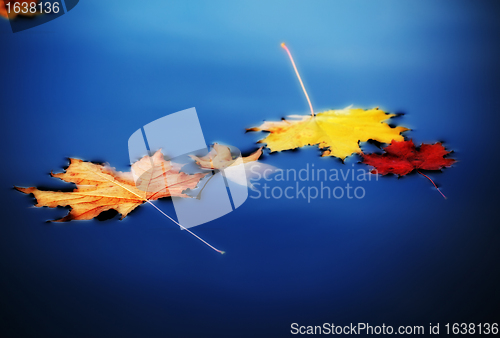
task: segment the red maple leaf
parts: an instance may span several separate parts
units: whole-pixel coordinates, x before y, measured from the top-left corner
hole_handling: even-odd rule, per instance
[[[385,154],[362,154],[363,162],[377,169],[371,172],[383,175],[391,173],[396,175],[403,176],[415,170],[420,174],[429,179],[440,193],[446,198],[433,181],[426,175],[422,173],[419,169],[426,170],[439,170],[445,167],[451,166],[457,160],[443,157],[451,152],[443,147],[441,143],[431,144],[422,144],[418,149],[414,144],[412,140],[398,142],[393,140],[390,145],[384,148]]]

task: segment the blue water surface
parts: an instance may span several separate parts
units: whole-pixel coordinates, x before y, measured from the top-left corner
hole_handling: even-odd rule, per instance
[[[500,91],[500,7],[495,1],[209,1],[115,1],[82,0],[71,12],[41,26],[13,34],[7,20],[0,21],[1,102],[3,159],[1,170],[0,283],[3,337],[289,337],[292,323],[307,325],[366,323],[373,325],[427,325],[453,323],[491,323],[499,320],[500,232],[498,218],[498,138]],[[157,118],[195,106],[207,141],[234,145],[246,153],[256,150],[263,133],[246,133],[244,129],[293,114],[308,114],[308,106],[286,54],[279,44],[284,41],[290,46],[316,111],[351,106],[405,113],[390,122],[413,129],[405,134],[417,144],[442,141],[458,161],[453,167],[430,175],[449,198],[445,201],[428,180],[416,174],[399,179],[391,175],[367,182],[347,181],[367,192],[362,199],[257,198],[254,190],[245,204],[225,217],[192,229],[226,254],[221,256],[173,224],[147,204],[140,207],[123,220],[45,223],[68,213],[66,209],[33,208],[34,199],[12,189],[14,185],[66,190],[70,185],[48,176],[68,165],[67,157],[108,163],[120,170],[129,170],[127,140],[134,131]],[[283,168],[367,169],[356,155],[344,161],[321,157],[316,146],[264,156],[263,163]],[[157,202],[159,207],[173,214],[170,200]],[[289,182],[269,181],[268,186],[286,188]],[[365,151],[376,149],[375,145],[361,145]],[[347,182],[325,182],[333,187]]]

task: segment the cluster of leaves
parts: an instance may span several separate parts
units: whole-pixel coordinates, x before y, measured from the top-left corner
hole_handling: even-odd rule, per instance
[[[430,180],[437,187],[428,176],[419,170],[439,170],[455,163],[454,159],[445,158],[450,152],[445,150],[441,143],[432,144],[422,144],[418,149],[411,140],[405,140],[401,133],[410,129],[403,127],[392,127],[384,122],[394,116],[376,108],[367,110],[347,108],[340,110],[332,110],[312,116],[292,116],[292,120],[284,120],[277,122],[266,122],[259,126],[248,131],[266,131],[271,134],[259,142],[264,143],[272,152],[293,149],[309,145],[316,145],[323,151],[322,156],[333,156],[343,160],[353,154],[361,154],[364,163],[376,168],[373,172],[383,175],[392,174],[403,176],[415,170]],[[206,173],[187,174],[181,171],[182,165],[165,160],[160,149],[152,156],[145,156],[133,164],[130,172],[119,172],[105,165],[95,164],[77,159],[70,159],[70,164],[64,173],[52,174],[52,176],[74,184],[78,187],[72,192],[44,191],[32,187],[26,188],[15,187],[19,191],[36,196],[38,207],[71,206],[69,215],[55,221],[84,220],[92,219],[107,210],[114,209],[122,215],[122,219],[138,206],[145,202],[171,196],[190,198],[185,192],[190,189],[195,189]],[[219,170],[233,165],[234,159],[228,147],[215,143],[209,153],[202,157],[190,156],[202,170]],[[359,147],[359,142],[365,142],[370,140],[391,144],[384,148],[385,154],[364,154]],[[262,154],[262,147],[244,159],[243,163],[256,162]]]
[[[410,129],[400,126],[392,127],[384,121],[396,116],[375,108],[366,110],[349,107],[339,110],[331,110],[315,114],[288,48],[282,44],[289,56],[311,109],[311,115],[295,115],[277,122],[265,122],[261,125],[247,130],[269,132],[268,136],[259,141],[273,152],[294,149],[306,146],[318,146],[322,151],[322,156],[338,157],[342,160],[353,154],[361,154],[363,162],[374,167],[377,173],[384,175],[391,174],[403,176],[415,170],[430,180],[439,191],[434,182],[419,170],[438,170],[452,165],[456,160],[445,158],[449,153],[440,143],[432,144],[422,144],[418,149],[411,140],[405,140],[401,134]],[[53,176],[77,185],[77,189],[70,193],[49,191],[41,191],[35,188],[15,188],[25,193],[34,194],[38,202],[37,206],[71,206],[70,214],[58,221],[77,219],[90,219],[109,209],[115,209],[124,217],[142,203],[164,197],[175,196],[187,198],[186,190],[195,188],[206,173],[198,173],[189,175],[181,171],[181,165],[165,160],[162,153],[158,151],[152,156],[146,156],[132,165],[132,172],[122,173],[108,167],[72,159],[67,171]],[[190,156],[202,170],[220,170],[232,165],[235,161],[229,148],[215,143],[210,153],[202,157]],[[370,140],[391,144],[384,148],[385,154],[363,154],[359,144]],[[262,146],[253,154],[243,159],[243,164],[256,161],[262,154]],[[0,15],[6,15],[4,2],[9,0],[0,0]]]
[[[343,160],[348,156],[356,153],[361,155],[364,163],[377,168],[372,172],[384,175],[391,174],[403,176],[415,170],[429,179],[443,196],[434,182],[419,170],[438,170],[452,165],[456,160],[443,157],[451,152],[445,150],[441,143],[432,144],[423,144],[417,149],[411,140],[405,140],[401,133],[410,129],[399,126],[391,128],[385,121],[396,115],[388,114],[377,108],[367,110],[347,108],[340,110],[331,110],[313,115],[297,115],[291,116],[291,120],[284,120],[276,122],[265,122],[260,126],[246,130],[251,131],[264,131],[269,132],[268,136],[257,142],[264,143],[273,152],[294,149],[309,145],[316,145],[323,150],[322,156],[334,156]],[[371,140],[391,144],[384,149],[385,154],[364,154],[359,147],[359,142],[364,142]]]
[[[130,172],[120,172],[106,165],[93,163],[71,158],[69,166],[64,173],[50,174],[53,176],[67,182],[76,184],[77,188],[71,192],[51,191],[40,190],[34,187],[23,188],[15,187],[18,191],[28,194],[33,194],[37,201],[36,207],[44,206],[53,208],[59,206],[70,206],[71,210],[66,216],[54,221],[59,222],[74,220],[88,220],[98,216],[102,212],[113,209],[122,215],[121,219],[125,218],[129,213],[144,202],[172,196],[186,198],[192,198],[185,191],[195,189],[200,181],[208,173],[187,174],[181,171],[183,165],[165,160],[160,149],[152,156],[145,156],[133,164]],[[206,157],[196,158],[201,169],[222,169],[232,165],[234,161],[228,147],[215,144],[212,150]],[[257,161],[262,153],[262,147],[254,153],[244,158],[243,162]]]

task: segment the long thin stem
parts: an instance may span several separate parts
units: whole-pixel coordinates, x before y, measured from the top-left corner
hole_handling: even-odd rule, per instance
[[[129,189],[125,186],[114,180],[112,180],[98,172],[95,172],[97,175],[119,186],[138,197],[152,206],[166,217],[186,231],[214,250],[222,254],[226,253],[225,252],[217,249],[201,238],[185,227],[183,226],[165,213],[155,205],[149,200],[144,198],[138,194],[133,191]]]
[[[442,196],[446,199],[448,198],[441,192],[441,191],[437,186],[432,179],[418,170],[417,171],[417,172],[425,177],[431,181],[431,182]]]
[[[210,177],[205,183],[201,190],[200,190],[198,194],[195,198],[199,200],[201,199],[201,194],[203,190],[204,190],[208,183],[215,175],[214,171],[212,171],[212,176],[210,176]]]
[[[310,100],[304,85],[302,81],[296,66],[292,56],[289,50],[285,44],[286,43],[282,43],[281,46],[281,47],[285,49],[290,59],[296,74],[298,78],[305,95],[310,107],[312,117],[313,115],[314,117],[314,111]]]
[[[168,215],[165,213],[154,204],[151,201],[147,200],[147,204],[148,203],[151,205],[166,217],[179,226],[184,230],[185,230],[195,237],[214,250],[222,254],[226,253],[225,252],[214,247],[204,240],[176,221]]]

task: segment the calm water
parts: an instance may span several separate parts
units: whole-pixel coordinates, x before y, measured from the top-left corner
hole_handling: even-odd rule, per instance
[[[290,324],[311,325],[367,322],[373,325],[425,325],[450,322],[492,322],[499,319],[499,232],[497,216],[498,166],[497,145],[500,99],[499,7],[494,2],[438,1],[237,2],[183,3],[85,0],[61,18],[28,31],[12,34],[7,21],[0,21],[2,78],[0,96],[3,126],[3,162],[1,174],[2,223],[0,237],[2,328],[5,336],[146,337],[290,337]],[[347,182],[365,189],[364,199],[249,199],[237,211],[193,231],[228,253],[222,257],[179,229],[146,204],[123,220],[93,221],[51,224],[44,221],[65,216],[67,209],[30,208],[34,200],[13,190],[14,185],[66,189],[68,185],[48,176],[67,165],[67,157],[107,162],[121,170],[128,170],[127,138],[139,127],[164,115],[195,106],[207,141],[234,145],[246,153],[256,149],[264,133],[245,133],[245,128],[292,114],[306,114],[309,109],[284,51],[279,46],[283,40],[290,47],[317,111],[351,105],[405,114],[390,122],[412,128],[406,135],[416,143],[442,141],[459,162],[453,167],[431,175],[449,198],[445,201],[425,178],[415,174],[404,178],[384,177],[368,182]],[[367,169],[356,155],[342,163],[336,159],[319,157],[319,149],[311,147],[294,152],[266,155],[262,161],[275,167],[299,170],[313,164],[318,169]],[[157,204],[172,215],[174,209],[168,200]],[[287,182],[270,181],[269,186],[286,188]],[[376,148],[372,145],[362,145],[366,151]]]

